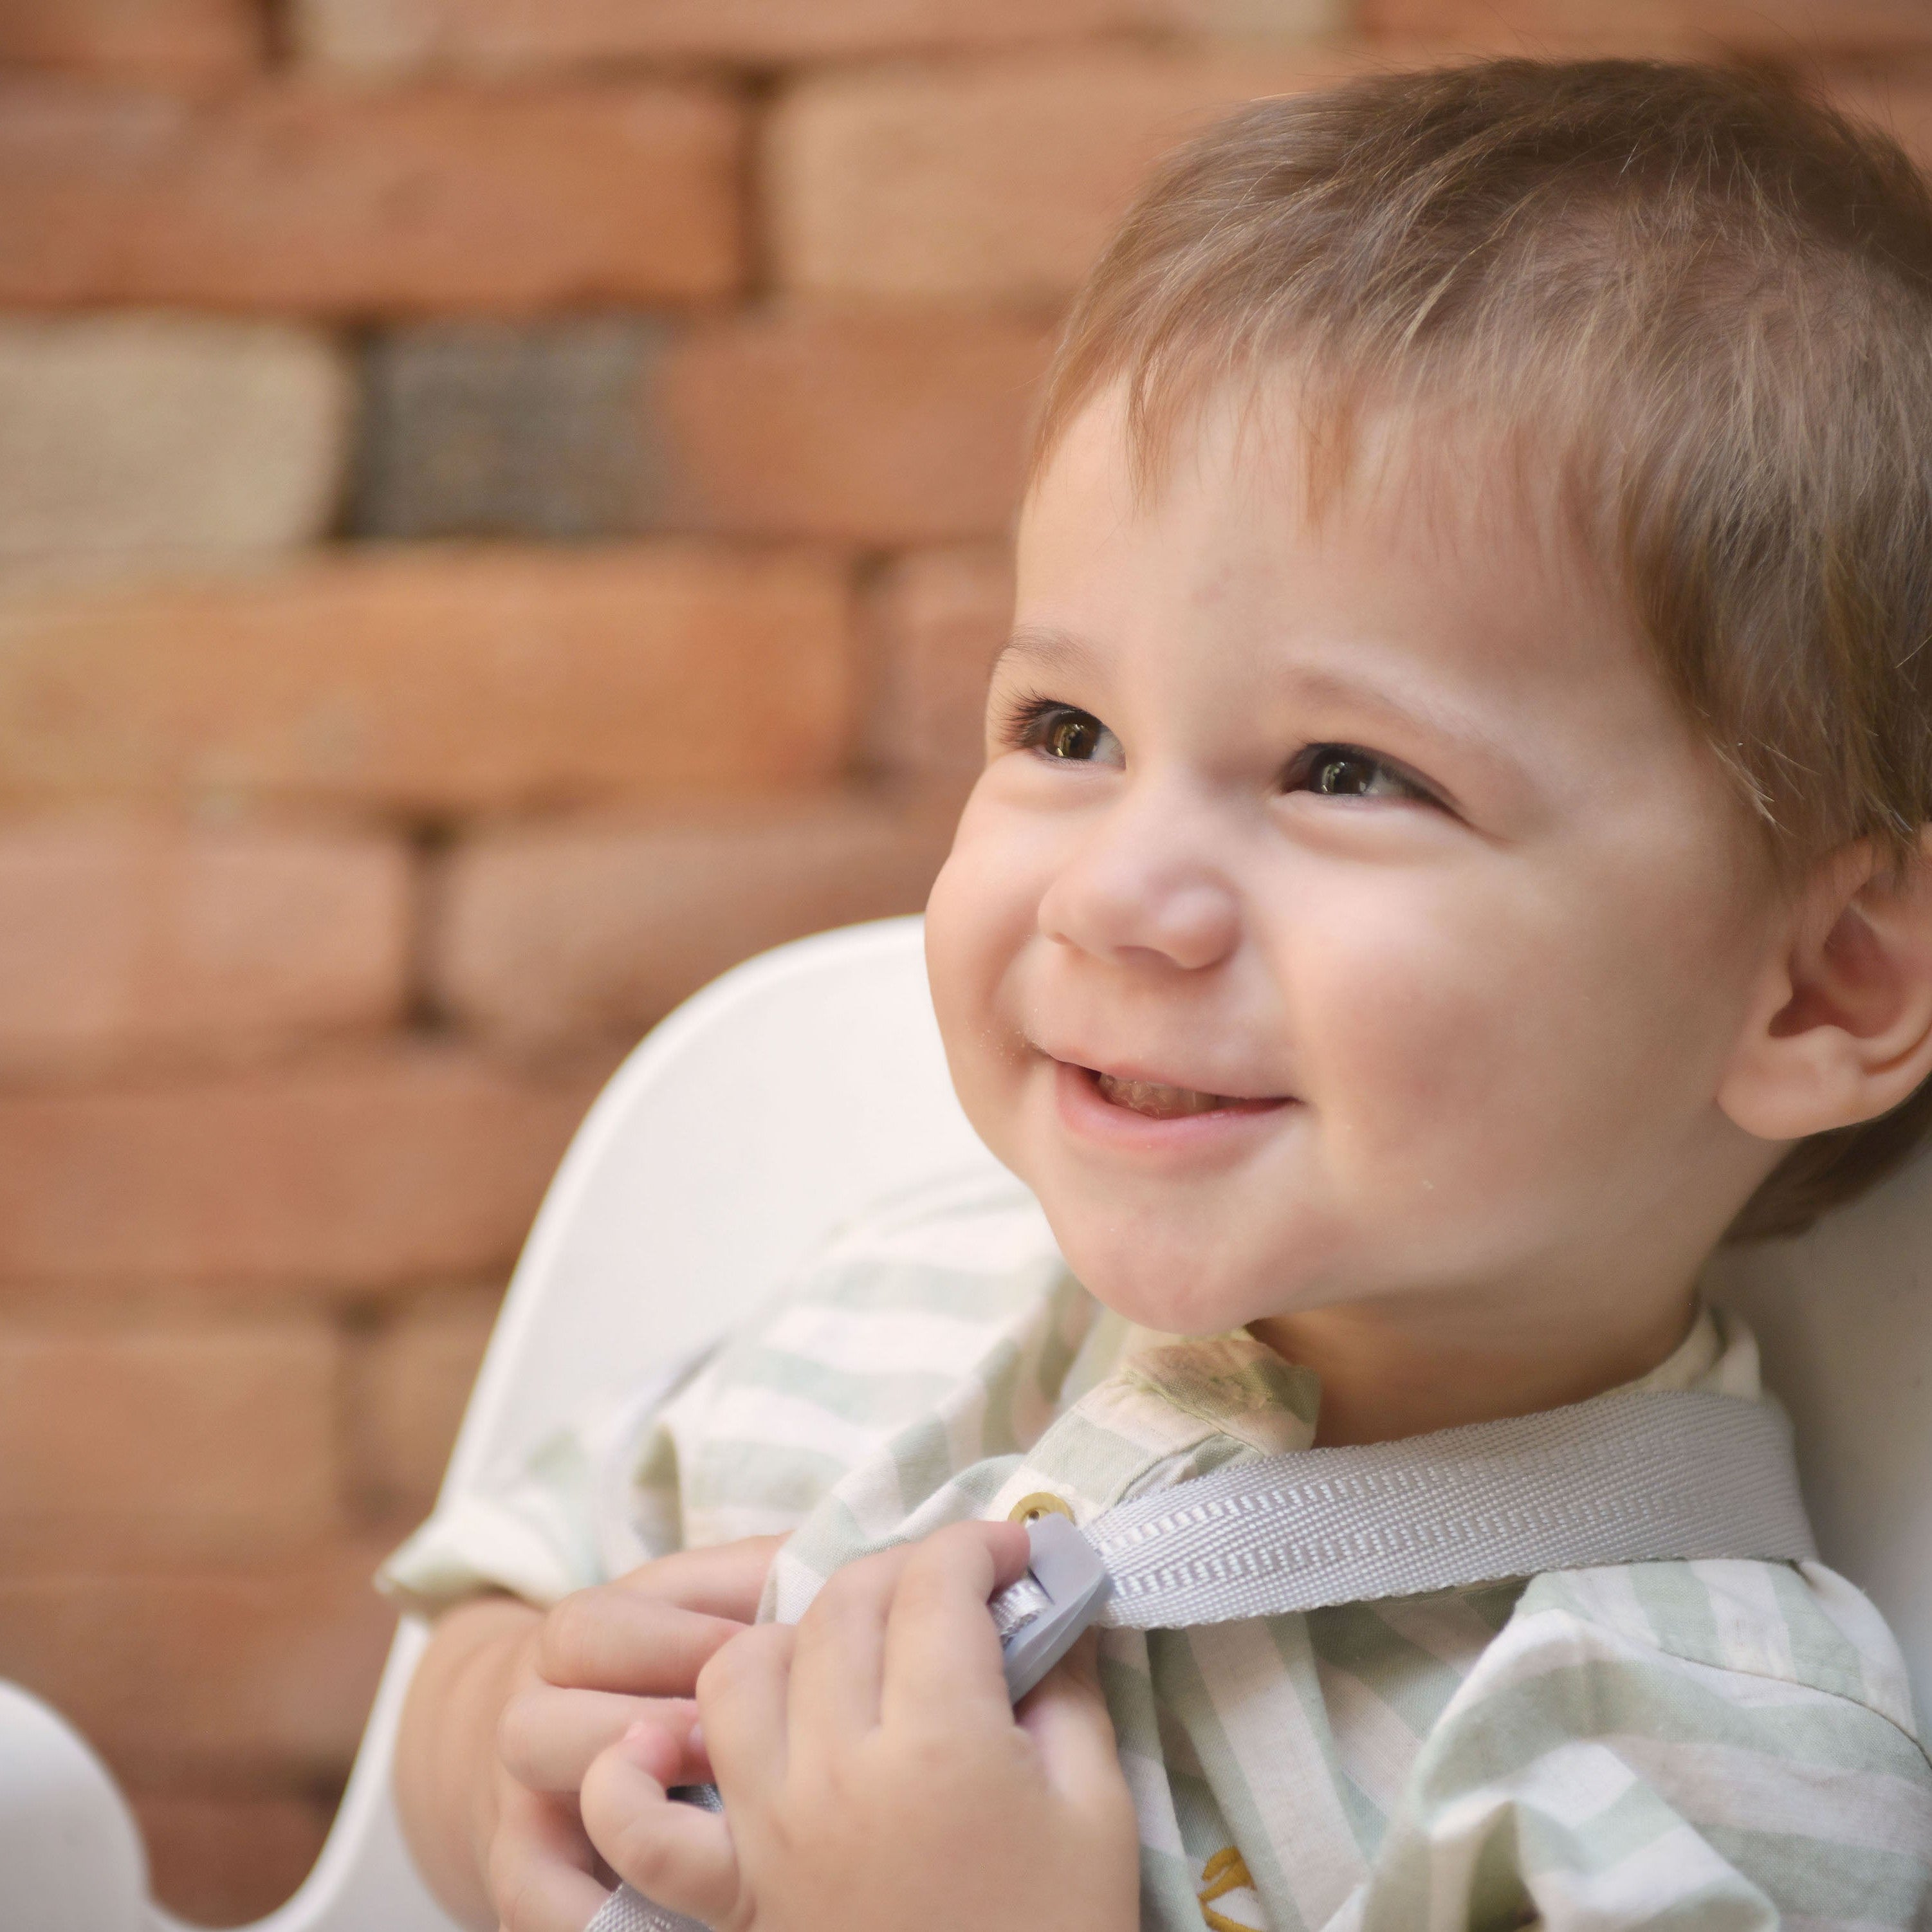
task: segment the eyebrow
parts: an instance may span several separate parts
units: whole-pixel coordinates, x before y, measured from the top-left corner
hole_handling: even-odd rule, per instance
[[[1426,736],[1456,743],[1514,773],[1523,772],[1522,761],[1505,736],[1466,708],[1430,697],[1399,693],[1376,679],[1352,676],[1340,672],[1313,668],[1292,670],[1288,678],[1300,695],[1364,710]]]
[[[1018,661],[1044,672],[1073,672],[1091,670],[1097,662],[1099,655],[1093,646],[1074,634],[1050,627],[1023,625],[1015,628],[995,657],[992,668],[995,673]]]
[[[1462,706],[1426,697],[1398,692],[1379,679],[1324,668],[1289,668],[1282,683],[1303,699],[1366,711],[1427,738],[1452,742],[1518,776],[1526,775],[1522,761],[1502,734]],[[1023,625],[1016,628],[994,660],[994,672],[1019,664],[1049,675],[1090,671],[1102,655],[1092,644],[1076,634],[1049,626]]]

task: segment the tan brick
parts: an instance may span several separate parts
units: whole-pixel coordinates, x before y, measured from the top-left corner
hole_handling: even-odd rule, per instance
[[[1349,56],[1270,50],[1246,56],[1104,51],[829,72],[800,82],[782,100],[771,123],[766,155],[777,267],[786,284],[814,292],[904,298],[970,296],[1057,302],[1074,287],[1153,160],[1224,109],[1255,95],[1300,90],[1348,72]]]
[[[757,535],[791,535],[886,544],[997,532],[1009,524],[1018,488],[1028,423],[1050,345],[1043,328],[1025,320],[911,312],[881,314],[782,314],[738,320],[694,332],[668,356],[659,375],[658,399],[672,456],[672,517],[695,528]]]
[[[880,52],[985,46],[1078,38],[1096,33],[1199,26],[1214,19],[1226,0],[977,0],[967,6],[952,0],[294,0],[297,46],[308,58],[355,69],[392,71],[439,68],[506,71],[628,58],[700,58],[759,64]],[[1314,14],[1306,0],[1290,0],[1282,11]]]
[[[292,1894],[319,1856],[335,1808],[327,1800],[301,1794],[263,1796],[226,1791],[212,1794],[175,1790],[128,1794],[148,1848],[152,1893],[161,1906],[194,1925],[238,1925],[262,1917]]]
[[[520,309],[604,302],[670,302],[716,296],[734,288],[740,273],[739,110],[724,96],[692,86],[645,84],[478,89],[320,90],[281,85],[201,100],[16,80],[0,88],[0,303],[36,307],[143,302],[329,314]]]
[[[847,749],[850,696],[849,597],[843,565],[807,553],[752,553],[670,543],[610,548],[399,550],[356,555],[268,572],[0,596],[0,796],[256,794],[373,801],[436,812],[535,802],[775,788],[814,782],[838,769]]]
[[[174,80],[226,80],[244,73],[258,64],[263,50],[263,10],[251,0],[10,0],[0,10],[0,62],[81,69],[115,74],[150,75]]]
[[[264,1282],[372,1288],[451,1274],[495,1273],[512,1259],[556,1160],[595,1089],[592,1078],[512,1072],[454,1047],[411,1046],[341,1056],[324,1063],[133,1089],[0,1094],[0,1276],[35,1279],[256,1280]]]
[[[496,1317],[501,1291],[484,1288],[446,1292],[417,1298],[392,1312],[376,1329],[353,1338],[348,1409],[352,1479],[362,1507],[373,1512],[412,1516],[426,1514],[440,1485],[462,1415]]]
[[[1011,630],[1014,592],[1011,552],[1005,544],[988,544],[916,553],[894,560],[869,589],[868,614],[878,664],[879,696],[867,725],[866,746],[873,764],[896,776],[961,781],[977,771],[982,760],[984,711],[988,668]]]
[[[326,335],[283,325],[147,316],[0,322],[0,563],[57,556],[110,559],[245,554],[311,542],[327,532],[341,488],[352,404],[350,371]]]
[[[340,1523],[337,1412],[341,1365],[337,1334],[325,1318],[314,1317],[240,1324],[134,1328],[119,1333],[0,1322],[0,1537],[11,1571],[52,1550],[112,1550],[120,1563],[146,1553],[251,1556],[309,1544]]]
[[[950,837],[948,821],[884,802],[799,806],[682,823],[597,822],[506,832],[466,842],[450,861],[442,922],[433,946],[432,972],[442,998],[462,1017],[509,1035],[616,1034],[633,1038],[679,1000],[742,958],[821,928],[920,908]]]
[[[1558,54],[1592,52],[1644,54],[1708,54],[1728,49],[1787,56],[1820,48],[1866,50],[1932,43],[1932,22],[1922,0],[1359,0],[1360,26],[1366,32],[1395,38],[1438,40],[1474,50]]]
[[[408,964],[410,878],[408,856],[398,841],[351,832],[240,826],[192,830],[161,821],[83,818],[0,824],[0,1066],[196,1049],[244,1048],[303,1033],[382,1025],[401,1014]]]
[[[394,1619],[368,1580],[388,1545],[366,1539],[266,1569],[186,1574],[34,1574],[11,1570],[0,1576],[0,1651],[8,1676],[54,1705],[97,1746],[119,1777],[140,1786],[196,1779],[278,1781],[339,1776],[351,1758],[365,1719]]]

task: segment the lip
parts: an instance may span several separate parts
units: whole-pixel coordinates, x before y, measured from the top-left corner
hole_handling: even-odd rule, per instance
[[[1120,1079],[1159,1080],[1159,1076],[1112,1066],[1097,1069],[1048,1056],[1054,1070],[1056,1109],[1063,1126],[1078,1138],[1119,1151],[1207,1158],[1237,1150],[1269,1130],[1299,1103],[1291,1096],[1244,1098],[1228,1106],[1165,1119],[1145,1115],[1106,1100],[1096,1085],[1096,1073]]]
[[[1060,1054],[1042,1047],[1035,1048],[1061,1065],[1072,1066],[1086,1073],[1125,1082],[1138,1082],[1215,1093],[1245,1106],[1279,1105],[1291,1096],[1273,1094],[1238,1095],[1231,1090],[1178,1077],[1172,1069],[1161,1069],[1147,1063],[1084,1059],[1077,1054]]]

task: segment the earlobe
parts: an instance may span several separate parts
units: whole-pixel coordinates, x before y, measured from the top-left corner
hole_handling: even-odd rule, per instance
[[[1736,1125],[1760,1139],[1788,1142],[1876,1117],[1904,1101],[1932,1072],[1932,835],[1927,836],[1910,862],[1897,868],[1880,866],[1870,845],[1862,842],[1820,863],[1790,912],[1784,938],[1718,1096],[1719,1104]]]

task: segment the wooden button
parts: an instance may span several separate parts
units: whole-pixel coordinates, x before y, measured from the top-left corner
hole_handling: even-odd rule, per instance
[[[1054,1514],[1073,1520],[1074,1513],[1071,1505],[1058,1495],[1047,1492],[1035,1492],[1019,1500],[1010,1512],[1010,1521],[1019,1523],[1031,1522],[1046,1514]]]

